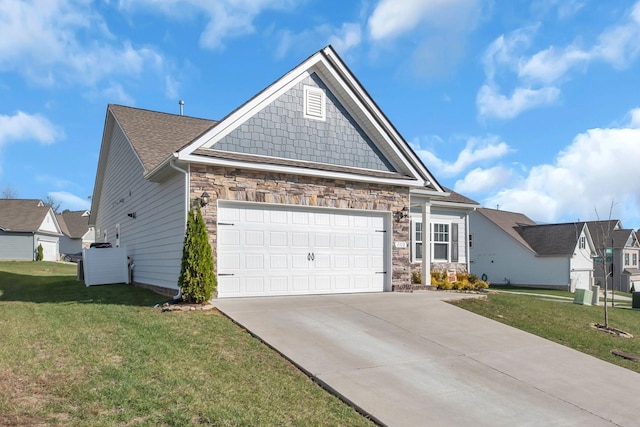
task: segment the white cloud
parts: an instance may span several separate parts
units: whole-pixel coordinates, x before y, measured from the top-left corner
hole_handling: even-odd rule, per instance
[[[414,29],[420,24],[424,22],[431,26],[468,31],[470,22],[474,22],[478,15],[479,0],[404,0],[400,6],[396,0],[380,0],[368,21],[370,35],[373,40],[393,39]]]
[[[550,222],[583,219],[596,219],[595,210],[608,217],[609,207],[613,200],[618,208],[613,214],[623,220],[627,219],[640,220],[640,182],[637,178],[637,161],[640,157],[640,128],[638,128],[638,110],[633,110],[630,114],[631,119],[627,126],[616,128],[598,128],[589,130],[576,136],[570,145],[558,155],[554,164],[539,165],[531,169],[527,175],[515,185],[505,189],[485,200],[485,205],[492,207],[500,204],[501,209],[521,212],[538,221]],[[619,207],[625,207],[626,211],[621,211]]]
[[[201,46],[211,49],[224,49],[226,40],[250,34],[255,32],[254,22],[255,18],[265,11],[272,10],[286,11],[294,8],[298,3],[294,0],[157,0],[120,0],[120,7],[125,10],[146,12],[153,11],[161,12],[171,18],[177,18],[185,16],[203,17],[208,21],[201,35],[200,40]]]
[[[503,187],[513,179],[513,171],[507,167],[501,166],[497,166],[487,169],[477,168],[470,171],[463,179],[456,181],[454,187],[454,191],[464,194],[474,194],[490,192],[497,188]]]
[[[105,78],[114,74],[136,75],[147,69],[155,69],[162,67],[163,59],[160,54],[149,48],[135,48],[129,43],[116,43],[105,22],[93,7],[93,2],[81,0],[52,0],[44,2],[35,0],[5,0],[0,3],[0,26],[3,30],[3,37],[0,37],[0,70],[17,71],[32,82],[41,85],[56,85],[60,80],[88,85],[93,85]]]
[[[329,37],[329,42],[342,56],[349,50],[359,45],[361,41],[361,28],[359,24],[355,23],[344,23],[341,28]]]
[[[447,162],[437,157],[432,151],[420,147],[418,142],[411,143],[417,153],[422,159],[429,169],[433,171],[438,175],[449,177],[458,175],[474,164],[491,160],[495,160],[503,157],[511,151],[508,145],[495,136],[491,136],[484,138],[469,138],[464,149],[458,155],[457,159],[453,162]]]
[[[521,88],[516,88],[512,94],[508,97],[500,92],[492,85],[484,84],[479,91],[476,100],[479,115],[484,118],[512,119],[527,110],[542,105],[547,105],[556,101],[560,95],[560,90],[555,87],[544,87],[540,89]]]
[[[350,50],[358,46],[361,42],[361,28],[359,24],[355,23],[343,23],[339,29],[332,26],[325,24],[308,29],[299,33],[294,33],[288,30],[279,32],[279,42],[276,51],[276,58],[282,58],[293,49],[298,51],[302,54],[308,54],[310,46],[316,46],[330,44],[336,49],[341,56],[345,56]]]
[[[602,62],[617,68],[625,68],[640,55],[640,44],[636,41],[640,40],[640,2],[637,2],[630,10],[626,19],[614,26],[601,32],[596,42],[590,47],[581,46],[580,38],[564,47],[552,46],[529,55],[525,51],[530,46],[537,27],[527,27],[499,37],[490,44],[483,55],[486,79],[477,96],[477,107],[481,118],[511,119],[527,110],[554,103],[560,95],[559,85],[568,80],[576,69],[583,71],[593,62]],[[504,72],[513,73],[517,79],[511,96],[507,97],[498,90],[497,77]],[[582,7],[582,3],[573,2],[565,12],[569,15],[576,12]]]
[[[51,123],[48,119],[38,114],[29,114],[19,111],[14,116],[0,115],[0,149],[9,142],[26,141],[36,141],[45,144],[51,144],[60,139],[64,138],[64,132]]]
[[[80,197],[68,192],[64,191],[55,191],[47,193],[50,196],[61,204],[61,210],[67,209],[72,210],[87,210],[91,208],[91,203],[89,199]]]

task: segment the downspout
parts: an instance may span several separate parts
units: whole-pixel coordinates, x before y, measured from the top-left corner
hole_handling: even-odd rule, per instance
[[[190,199],[189,194],[190,196],[190,180],[188,171],[178,167],[173,159],[169,162],[169,166],[173,169],[179,172],[184,174],[185,178],[185,182],[184,189],[185,187],[184,216],[184,232],[186,235],[187,219],[189,209]],[[175,300],[179,300],[181,297],[181,290],[182,289],[178,288],[178,293],[172,298]]]
[[[470,256],[469,237],[471,233],[470,234],[469,223],[470,223],[469,216],[469,211],[467,211],[465,215],[465,231],[466,235],[464,239],[465,245],[465,253],[466,269],[466,273],[470,275]]]

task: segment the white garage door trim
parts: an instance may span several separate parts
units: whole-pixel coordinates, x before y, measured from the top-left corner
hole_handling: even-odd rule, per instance
[[[313,207],[220,201],[218,205],[217,248],[218,298],[233,297],[368,292],[381,292],[390,288],[391,270],[390,242],[391,238],[391,216],[390,212],[353,210]]]
[[[58,242],[54,241],[50,241],[39,239],[38,244],[42,245],[43,249],[43,261],[58,261]]]

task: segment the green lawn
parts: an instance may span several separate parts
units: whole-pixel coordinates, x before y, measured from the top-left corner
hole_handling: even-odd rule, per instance
[[[114,285],[87,288],[75,279],[75,265],[38,262],[0,262],[0,425],[176,426],[209,424],[219,426],[301,426],[372,425],[369,421],[309,379],[288,362],[216,311],[180,312],[162,312],[151,307],[166,298],[129,285]]]
[[[612,350],[616,349],[640,356],[640,311],[623,308],[609,308],[609,326],[632,334],[635,338],[624,338],[605,333],[590,327],[592,323],[604,323],[604,306],[586,306],[574,304],[570,301],[546,299],[541,296],[497,292],[489,294],[486,299],[471,299],[453,302],[458,306],[478,314],[529,332],[640,373],[640,363],[632,362],[612,354]]]

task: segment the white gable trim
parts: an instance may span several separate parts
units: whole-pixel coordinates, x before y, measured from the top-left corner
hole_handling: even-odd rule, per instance
[[[182,155],[179,160],[194,163],[225,167],[251,170],[266,171],[277,173],[291,174],[351,181],[375,183],[408,187],[420,187],[424,184],[420,181],[404,179],[398,179],[377,177],[366,175],[366,170],[362,169],[365,174],[361,175],[347,172],[336,172],[293,166],[276,165],[260,163],[246,162],[234,160],[215,158],[209,158],[192,154],[190,155]]]
[[[220,121],[217,125],[178,152],[178,160],[193,161],[192,153],[199,148],[210,148],[267,105],[274,101],[301,81],[315,72],[326,79],[339,90],[345,107],[351,110],[355,118],[366,132],[373,136],[372,140],[383,140],[387,147],[379,147],[391,162],[399,166],[419,183],[420,187],[434,185],[438,191],[444,191],[430,174],[405,141],[395,130],[342,63],[330,46],[313,55],[255,97]],[[295,168],[294,173],[301,173],[301,168]],[[324,177],[329,175],[323,172]]]

